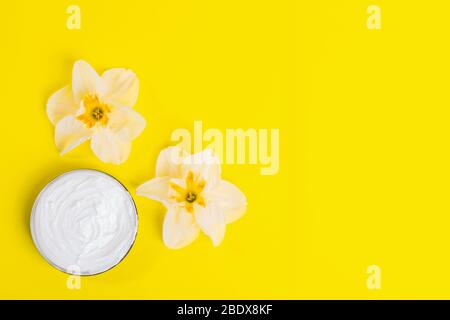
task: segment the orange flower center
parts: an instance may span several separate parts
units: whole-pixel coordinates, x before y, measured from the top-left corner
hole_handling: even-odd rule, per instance
[[[87,94],[83,99],[84,113],[77,117],[77,119],[85,123],[88,128],[91,128],[98,124],[104,126],[106,126],[109,120],[108,114],[111,112],[111,107],[105,103],[101,102],[97,95]]]
[[[179,185],[174,183],[170,183],[170,187],[174,190],[176,194],[173,197],[177,202],[183,204],[188,212],[193,213],[193,208],[195,203],[196,203],[204,207],[205,205],[205,200],[201,194],[206,184],[206,181],[202,179],[194,179],[194,174],[190,170],[186,176],[185,181],[186,187],[184,188]]]

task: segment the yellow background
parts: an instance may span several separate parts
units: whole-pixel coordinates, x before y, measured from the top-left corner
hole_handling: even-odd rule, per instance
[[[0,24],[1,107],[0,250],[0,298],[182,298],[450,298],[449,218],[449,78],[450,68],[448,2],[435,0],[418,4],[408,1],[244,1],[240,0],[214,1],[181,0],[177,1],[53,1],[2,1]],[[224,243],[216,249],[204,235],[187,248],[176,251],[166,248],[160,240],[164,207],[146,198],[135,197],[139,212],[139,233],[133,250],[116,268],[98,276],[82,278],[81,290],[66,289],[67,275],[51,267],[36,251],[29,232],[29,216],[35,196],[50,179],[67,170],[85,167],[103,170],[115,176],[134,193],[136,186],[152,177],[159,149],[171,144],[170,135],[175,128],[192,128],[195,120],[202,120],[204,128],[280,128],[280,172],[273,176],[261,176],[257,165],[224,165],[224,178],[238,185],[248,197],[249,209],[244,218],[228,226]],[[148,127],[134,143],[130,159],[121,166],[103,164],[92,154],[87,143],[61,158],[53,142],[53,127],[45,114],[45,103],[50,94],[70,82],[72,63],[84,58],[100,72],[113,67],[131,67],[142,82],[136,109],[148,119]],[[376,263],[382,270],[382,289],[371,291],[366,288],[366,267]],[[81,6],[81,31],[66,29],[66,8],[72,3]],[[368,30],[366,8],[373,3],[382,8],[382,30]]]

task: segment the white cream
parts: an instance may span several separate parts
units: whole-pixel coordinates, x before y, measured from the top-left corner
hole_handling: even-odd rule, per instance
[[[105,271],[115,266],[125,257],[133,244],[136,236],[138,222],[136,208],[130,194],[116,179],[100,171],[82,169],[69,172],[58,177],[47,185],[40,193],[35,202],[31,218],[31,233],[36,246],[43,257],[51,264],[62,271],[73,274],[86,275],[94,275]]]

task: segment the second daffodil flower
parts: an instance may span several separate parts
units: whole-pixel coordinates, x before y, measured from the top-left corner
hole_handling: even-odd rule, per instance
[[[64,154],[85,141],[90,139],[91,148],[97,157],[101,160],[108,163],[119,164],[123,162],[128,158],[131,148],[131,141],[141,134],[146,124],[145,119],[131,108],[135,105],[138,96],[139,82],[134,72],[121,68],[116,68],[105,71],[101,76],[86,62],[81,60],[74,63],[72,75],[72,84],[57,91],[50,97],[47,103],[47,113],[50,120],[55,126],[55,142],[60,153]]]
[[[221,179],[221,168],[219,160],[209,148],[195,155],[189,155],[178,147],[170,147],[161,151],[156,163],[156,177],[146,182],[138,187],[136,193],[161,202],[166,206],[167,211],[163,225],[163,241],[168,247],[176,249],[186,246],[196,239],[201,230],[212,239],[214,246],[218,246],[224,238],[226,225],[238,219],[245,213],[247,204],[245,195],[235,186],[231,183]]]

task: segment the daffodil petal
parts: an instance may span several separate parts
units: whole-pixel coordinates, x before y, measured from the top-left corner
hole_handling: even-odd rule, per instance
[[[74,98],[78,105],[86,94],[94,94],[103,95],[105,91],[105,87],[102,79],[97,73],[86,61],[79,60],[74,63],[72,74],[72,87]]]
[[[206,235],[210,237],[212,241],[214,246],[220,245],[224,237],[226,228],[226,224],[225,217],[221,209],[214,203],[208,202],[206,207],[201,206],[196,204],[194,208],[195,219],[201,229]]]
[[[215,155],[211,149],[206,149],[201,152],[194,154],[183,159],[182,171],[183,177],[190,171],[199,176],[203,178],[207,183],[206,188],[210,189],[215,187],[220,182],[221,176],[221,166],[219,158]]]
[[[108,129],[104,128],[99,128],[93,135],[91,141],[91,148],[97,157],[102,161],[107,163],[120,164],[127,160],[131,150],[131,140],[128,135],[121,132],[116,133]]]
[[[166,203],[167,201],[169,189],[170,177],[156,177],[140,185],[136,190],[136,194],[139,196],[144,196],[157,201],[161,202]]]
[[[133,107],[136,103],[138,97],[139,87],[139,81],[134,72],[128,69],[120,68],[114,68],[104,72],[102,76],[105,86],[105,93],[104,98],[114,105],[123,105]]]
[[[124,130],[128,131],[129,137],[133,139],[140,135],[144,129],[146,125],[146,120],[138,113],[131,108],[123,106],[125,107],[115,107],[111,113],[110,118],[108,124],[108,128],[115,132],[120,132],[118,131]]]
[[[176,146],[171,146],[161,151],[158,157],[156,165],[156,176],[160,177],[165,176],[169,176],[175,178],[181,178],[182,176],[181,166],[183,158],[187,156],[186,151]]]
[[[178,206],[169,206],[164,220],[163,227],[163,240],[166,246],[173,249],[178,249],[183,247],[191,243],[198,237],[199,233],[199,228],[195,221],[193,215],[187,212],[185,208]]]
[[[66,116],[57,123],[55,129],[55,142],[58,149],[62,155],[66,153],[85,141],[91,137],[92,131],[87,128],[83,123],[72,116]]]
[[[230,223],[235,221],[241,217],[246,212],[247,206],[247,201],[245,195],[233,184],[227,181],[222,180],[217,187],[216,187],[211,191],[208,192],[207,196],[211,202],[213,202],[218,205],[224,214],[226,223]]]
[[[60,121],[60,120],[66,116],[75,114],[79,107],[75,102],[73,98],[73,94],[70,86],[65,86],[51,95],[47,102],[46,108],[48,116],[50,120],[54,125]]]

